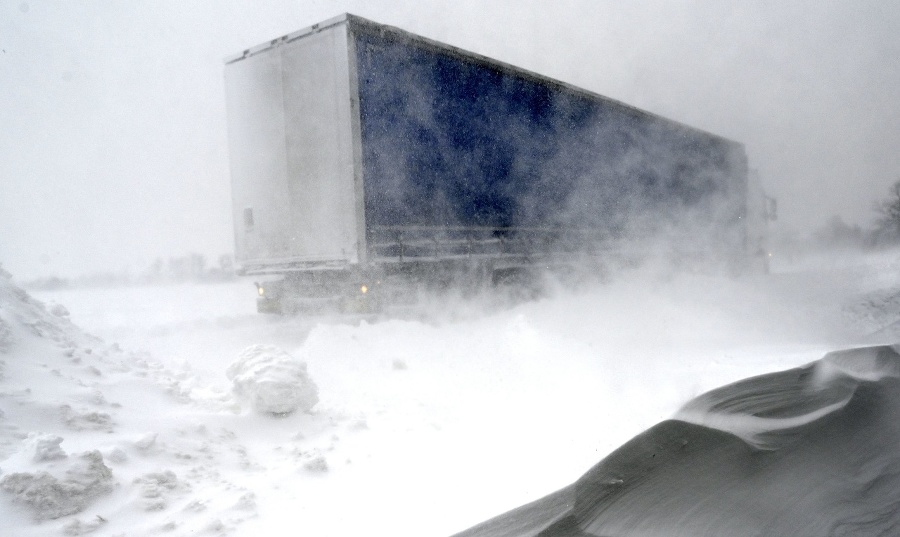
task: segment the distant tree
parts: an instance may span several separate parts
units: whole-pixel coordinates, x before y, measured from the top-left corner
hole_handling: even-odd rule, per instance
[[[162,258],[156,258],[152,263],[147,269],[145,277],[145,280],[149,282],[158,283],[162,281],[164,277],[164,262]]]
[[[900,239],[900,178],[890,186],[888,196],[876,206],[876,210],[879,216],[878,221],[878,236],[893,241]]]
[[[222,254],[219,258],[219,270],[224,274],[229,274],[233,272],[234,268],[233,257],[229,254]]]
[[[173,257],[168,259],[168,272],[171,278],[176,281],[186,281],[190,276],[190,265],[189,258],[185,257]]]
[[[206,259],[204,255],[194,252],[183,256],[170,258],[168,262],[168,268],[170,276],[174,281],[201,281],[206,275]]]
[[[863,247],[866,240],[865,233],[858,225],[847,225],[840,216],[834,215],[826,222],[824,226],[813,233],[813,239],[820,247],[835,248]]]
[[[206,259],[204,255],[197,253],[191,253],[189,256],[190,275],[195,279],[201,279],[205,275]]]
[[[156,277],[162,275],[163,271],[164,263],[162,258],[159,257],[154,260],[149,269],[150,274]]]

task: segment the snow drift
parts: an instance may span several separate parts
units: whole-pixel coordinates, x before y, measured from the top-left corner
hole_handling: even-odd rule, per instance
[[[226,427],[211,429],[201,421],[225,414],[236,420],[230,398],[201,385],[192,376],[176,373],[144,354],[129,353],[83,331],[69,320],[68,309],[58,304],[48,307],[12,283],[9,275],[0,269],[0,518],[3,522],[0,534],[26,537],[93,534],[105,531],[104,535],[197,534],[229,535],[255,512],[250,491],[220,476],[232,459],[247,467],[249,456]]]
[[[895,535],[900,529],[900,421],[900,355],[895,347],[881,346],[834,352],[807,366],[755,377],[711,391],[687,403],[678,415],[647,430],[616,450],[569,487],[461,533],[457,537],[671,536],[844,535],[867,536]]]

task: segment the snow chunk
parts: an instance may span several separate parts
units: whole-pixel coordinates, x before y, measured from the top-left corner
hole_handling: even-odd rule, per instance
[[[251,492],[246,492],[239,498],[235,506],[238,509],[253,511],[257,508],[256,495]]]
[[[99,515],[96,515],[94,519],[84,522],[78,519],[72,520],[63,527],[64,534],[70,536],[78,536],[88,534],[95,531],[105,524],[106,524],[107,520]]]
[[[304,469],[310,472],[317,473],[323,473],[328,472],[329,469],[327,461],[324,456],[319,456],[307,461],[304,465]]]
[[[318,388],[307,373],[306,364],[296,360],[286,352],[274,346],[266,345],[254,345],[245,349],[227,369],[226,374],[233,383],[233,391],[238,398],[248,400],[256,412],[274,414],[287,414],[298,410],[307,411],[312,409],[318,401]]]
[[[121,464],[127,462],[128,456],[126,452],[120,447],[113,447],[106,455],[106,459],[113,463]]]
[[[0,482],[0,490],[13,495],[15,501],[30,505],[37,520],[55,519],[83,511],[95,498],[110,491],[112,487],[112,472],[103,462],[102,456],[99,451],[94,450],[82,454],[73,460],[61,479],[47,472],[28,473],[24,472],[6,475]]]
[[[69,317],[70,313],[66,307],[61,304],[54,304],[49,310],[52,315],[59,317]]]
[[[142,435],[133,442],[134,446],[138,449],[142,451],[146,451],[155,445],[157,439],[158,433],[154,432],[149,432]]]
[[[64,441],[62,437],[46,434],[42,434],[34,438],[34,452],[33,461],[40,462],[63,459],[67,457],[66,453],[61,449],[60,444]]]
[[[141,487],[141,495],[144,499],[144,509],[147,511],[159,511],[164,510],[167,506],[166,496],[170,493],[180,488],[180,483],[175,473],[170,470],[148,473],[135,479],[133,483]]]
[[[113,431],[113,424],[112,417],[106,413],[94,411],[80,411],[73,409],[69,404],[65,404],[60,407],[60,411],[63,421],[68,428],[75,431],[93,430],[111,432]]]

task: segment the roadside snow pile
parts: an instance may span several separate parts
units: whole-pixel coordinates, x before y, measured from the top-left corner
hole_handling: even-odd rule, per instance
[[[0,352],[9,352],[12,346],[22,341],[23,337],[34,336],[51,341],[60,347],[73,349],[81,345],[90,345],[100,343],[99,339],[85,334],[67,319],[68,311],[63,315],[64,308],[55,310],[58,314],[49,313],[44,304],[33,298],[22,289],[12,284],[9,274],[0,269]],[[26,334],[17,334],[17,328],[23,328]]]
[[[74,410],[66,401],[81,403],[92,401],[103,407],[105,403],[90,386],[87,379],[98,377],[100,369],[86,363],[105,359],[105,351],[96,352],[103,342],[84,333],[67,319],[67,312],[60,306],[48,312],[44,305],[13,284],[8,273],[0,272],[0,372],[0,432],[0,493],[14,505],[26,507],[36,521],[56,519],[81,512],[98,498],[112,492],[114,483],[112,470],[105,464],[100,450],[92,449],[70,456],[62,449],[63,437],[43,431],[82,430],[72,424],[85,416],[111,416],[104,412]],[[108,422],[104,427],[90,429],[112,432]],[[40,429],[31,429],[36,423],[41,423]]]
[[[318,388],[308,374],[305,363],[296,360],[290,355],[277,347],[269,345],[252,345],[244,350],[228,368],[225,375],[233,382],[233,391],[237,398],[248,401],[254,410],[260,413],[283,415],[298,411],[305,412],[311,410],[318,402]]]
[[[15,501],[30,506],[36,520],[55,519],[83,511],[94,499],[112,490],[112,471],[104,464],[102,454],[95,450],[81,454],[55,470],[56,476],[45,470],[34,472],[19,472],[6,475],[0,480],[0,490],[12,494]],[[34,461],[47,463],[48,455],[50,459],[67,459],[66,454],[58,447],[63,438],[53,437],[35,445]],[[57,468],[57,464],[51,464],[49,469]]]
[[[256,516],[255,508],[238,505],[239,499],[255,492],[230,478],[258,465],[234,427],[235,421],[214,426],[203,423],[224,416],[240,419],[224,409],[217,391],[199,383],[190,370],[175,371],[152,359],[149,354],[127,352],[87,333],[70,321],[68,311],[63,305],[46,306],[15,285],[8,274],[0,270],[0,522],[0,534],[33,537],[88,534],[104,528],[104,535],[199,534],[231,535],[239,525]]]

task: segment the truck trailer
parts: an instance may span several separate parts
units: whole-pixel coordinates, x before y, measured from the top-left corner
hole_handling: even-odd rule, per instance
[[[674,261],[736,269],[748,262],[748,168],[743,145],[577,87],[393,27],[346,14],[243,51],[226,61],[225,76],[236,258],[240,273],[275,279],[257,284],[260,312],[291,312],[317,303],[367,308],[421,288],[492,285],[544,270],[587,273],[663,251]]]

